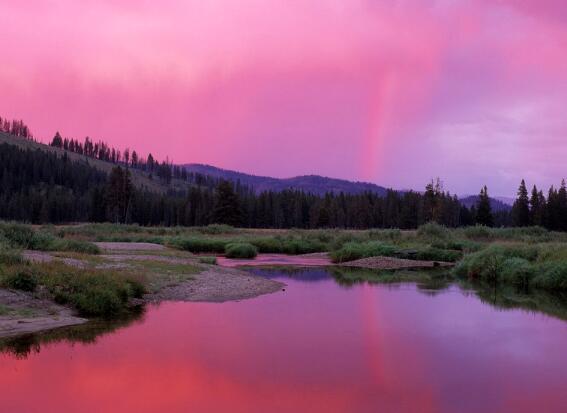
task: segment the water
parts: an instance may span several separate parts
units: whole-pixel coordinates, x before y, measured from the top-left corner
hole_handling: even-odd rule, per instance
[[[120,324],[96,324],[5,342],[0,359],[0,412],[37,412],[379,412],[567,412],[567,322],[559,318],[563,310],[554,305],[549,314],[521,309],[502,310],[480,300],[476,294],[453,285],[438,291],[424,290],[415,284],[382,285],[359,283],[339,285],[324,269],[312,269],[297,273],[259,272],[287,283],[286,291],[241,302],[219,304],[199,303],[169,303],[148,307],[144,313]]]

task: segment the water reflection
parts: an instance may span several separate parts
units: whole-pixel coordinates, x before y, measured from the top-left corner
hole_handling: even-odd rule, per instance
[[[528,413],[539,411],[563,413],[567,404],[567,360],[564,349],[567,342],[567,324],[559,319],[565,304],[562,299],[478,289],[466,285],[448,284],[442,274],[355,274],[350,271],[331,274],[320,269],[266,272],[254,270],[287,283],[285,291],[239,302],[215,303],[170,303],[149,307],[140,319],[93,329],[92,325],[57,331],[6,347],[11,351],[0,355],[0,412],[57,412],[184,413],[190,411],[260,413],[270,412],[373,413],[378,411],[402,413],[427,412],[453,413],[500,412]],[[394,277],[422,277],[420,282],[394,283]],[[512,305],[513,311],[499,311]]]
[[[32,333],[14,337],[0,338],[0,353],[4,353],[12,356],[17,359],[27,359],[31,354],[40,353],[42,346],[62,342],[73,344],[79,343],[84,344],[95,344],[98,338],[105,335],[113,333],[120,329],[131,325],[136,322],[143,322],[143,318],[145,314],[145,307],[141,306],[136,306],[127,313],[123,314],[120,318],[112,320],[94,320],[80,325],[60,328],[41,333]]]

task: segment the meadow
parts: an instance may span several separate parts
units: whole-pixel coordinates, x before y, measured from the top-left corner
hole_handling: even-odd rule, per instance
[[[367,257],[382,256],[453,263],[455,267],[434,272],[361,272],[341,270],[336,279],[346,284],[363,280],[373,282],[394,282],[415,281],[433,285],[442,285],[455,280],[471,283],[505,286],[521,291],[567,292],[567,234],[548,231],[539,227],[495,229],[480,226],[455,229],[449,229],[433,223],[422,226],[415,231],[387,230],[276,230],[241,229],[223,225],[212,225],[205,227],[143,227],[135,225],[91,224],[60,226],[32,226],[5,222],[0,224],[0,286],[50,298],[57,303],[72,307],[81,315],[88,317],[113,317],[125,311],[146,293],[189,279],[201,270],[198,265],[216,265],[215,255],[225,255],[231,258],[252,258],[261,253],[301,254],[328,253],[334,263],[340,264]],[[69,257],[95,263],[102,250],[93,242],[138,242],[160,244],[171,248],[161,255],[175,256],[175,251],[195,258],[195,266],[145,260],[132,262],[127,268],[81,268],[60,262],[34,263],[27,261],[22,254],[23,250],[48,251],[62,257]]]

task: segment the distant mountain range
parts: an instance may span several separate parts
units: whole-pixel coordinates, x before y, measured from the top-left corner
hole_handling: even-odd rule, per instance
[[[318,195],[323,195],[329,192],[352,194],[358,194],[366,192],[371,192],[382,196],[386,194],[387,188],[375,184],[364,182],[356,182],[345,180],[314,175],[299,176],[290,178],[277,178],[253,175],[235,171],[223,169],[209,165],[201,164],[187,164],[182,165],[187,171],[215,177],[225,179],[232,182],[240,181],[241,184],[248,186],[253,187],[256,193],[267,191],[273,191],[277,192],[289,189],[295,189]],[[514,200],[511,198],[491,198],[491,204],[493,211],[506,211],[510,210]],[[459,201],[469,208],[478,202],[478,195],[462,196]]]
[[[324,177],[316,175],[308,175],[282,179],[278,178],[259,176],[223,169],[208,165],[198,164],[187,164],[182,166],[188,171],[225,179],[234,182],[240,181],[240,183],[254,188],[257,193],[269,190],[279,192],[288,189],[295,189],[318,195],[323,195],[329,192],[340,193],[357,194],[367,192],[372,192],[381,195],[386,195],[387,188],[370,183],[364,182],[355,182],[339,179]]]
[[[509,202],[513,204],[514,200],[509,198],[501,197],[499,198],[490,198],[490,200],[492,211],[496,212],[503,211],[507,211],[511,210],[512,206]],[[478,203],[479,197],[478,195],[469,195],[471,196],[466,196],[459,199],[461,203],[468,208],[470,208]],[[505,200],[506,202],[502,202]]]

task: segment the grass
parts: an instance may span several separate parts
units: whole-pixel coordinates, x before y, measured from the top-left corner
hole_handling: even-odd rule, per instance
[[[133,274],[122,271],[113,270],[80,269],[56,262],[40,264],[22,264],[10,267],[1,275],[0,284],[5,287],[28,291],[33,291],[42,286],[57,303],[70,306],[76,309],[80,315],[92,317],[113,317],[127,310],[131,298],[140,298],[145,293],[146,289],[142,281]]]
[[[198,261],[203,264],[213,265],[217,265],[217,258],[213,256],[209,256],[205,257],[199,257]]]
[[[486,282],[515,285],[525,289],[532,288],[551,290],[567,290],[567,246],[560,247],[556,245],[550,250],[545,244],[532,244],[528,245],[518,244],[500,245],[492,245],[478,252],[466,255],[457,265],[454,269],[455,276]]]
[[[237,242],[239,243],[230,243],[226,245],[225,252],[226,257],[230,258],[243,259],[248,259],[256,257],[258,253],[258,249],[253,245],[249,243]]]
[[[13,248],[47,251],[65,251],[92,254],[96,254],[100,253],[100,249],[94,244],[90,242],[70,239],[65,239],[57,236],[48,231],[42,230],[34,230],[31,226],[14,223],[0,223],[0,231],[1,241]]]

